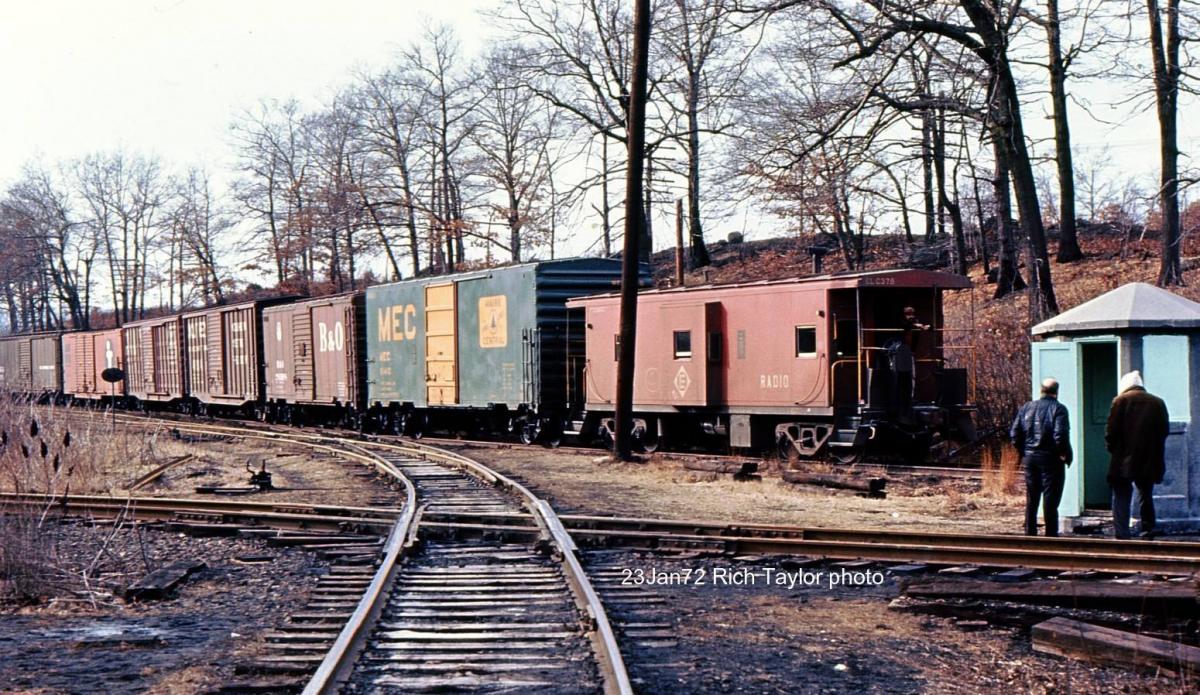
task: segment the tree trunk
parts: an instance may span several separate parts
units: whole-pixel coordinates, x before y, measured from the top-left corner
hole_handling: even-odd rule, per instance
[[[602,198],[601,205],[602,229],[602,240],[604,252],[604,257],[608,258],[612,256],[611,230],[611,210],[609,198],[609,179],[608,136],[601,135],[601,154],[602,158],[601,187]]]
[[[641,206],[645,129],[645,109],[647,97],[648,50],[650,31],[650,0],[636,0],[634,7],[632,70],[628,117],[628,161],[626,181],[626,208],[620,315],[620,339],[615,404],[615,453],[618,458],[629,460],[632,453],[632,414],[635,366],[637,301],[639,244],[645,219]]]
[[[950,199],[946,191],[945,160],[945,111],[939,109],[934,141],[934,158],[939,196],[940,209],[948,212],[951,218],[953,232],[955,255],[955,272],[961,275],[967,275],[965,241],[961,211],[959,205]]]
[[[989,59],[994,88],[991,114],[988,125],[993,138],[999,142],[1011,172],[1021,223],[1026,235],[1030,253],[1030,294],[1029,315],[1032,323],[1037,323],[1058,313],[1035,179],[1024,133],[1017,86],[1007,56],[1007,38],[998,24],[994,5],[986,0],[959,0],[983,41]]]
[[[925,214],[925,242],[930,243],[934,237],[935,229],[935,208],[932,139],[932,123],[928,113],[921,113],[922,129],[921,152],[923,179],[923,198]]]
[[[1025,290],[1026,284],[1019,270],[1020,252],[1013,226],[1009,223],[1012,218],[1010,190],[1010,178],[1006,156],[998,143],[994,143],[996,167],[993,181],[995,204],[995,222],[997,237],[999,241],[999,252],[997,274],[997,284],[994,298],[998,299],[1016,291]]]
[[[688,128],[688,222],[691,263],[693,269],[710,265],[710,258],[704,242],[700,213],[700,146],[698,113],[699,107],[700,76],[695,69],[689,71],[687,102]]]
[[[1181,40],[1179,25],[1179,0],[1167,0],[1165,46],[1161,12],[1158,0],[1146,0],[1150,24],[1150,40],[1153,59],[1156,105],[1159,124],[1161,169],[1159,193],[1162,223],[1162,250],[1158,286],[1184,285],[1181,262],[1181,244],[1182,240],[1178,188],[1177,106],[1180,76],[1179,56]]]
[[[1056,260],[1061,263],[1081,260],[1083,255],[1078,242],[1075,206],[1074,172],[1070,137],[1065,83],[1067,67],[1061,52],[1061,32],[1058,9],[1058,0],[1047,0],[1047,24],[1050,82],[1055,134],[1056,160],[1060,194],[1059,245]]]

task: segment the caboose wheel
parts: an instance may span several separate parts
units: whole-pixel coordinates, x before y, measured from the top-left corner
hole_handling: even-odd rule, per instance
[[[632,432],[632,440],[633,448],[645,454],[652,454],[657,451],[660,445],[660,439],[656,433],[652,435],[649,429],[654,423],[647,423],[647,426],[635,426]]]

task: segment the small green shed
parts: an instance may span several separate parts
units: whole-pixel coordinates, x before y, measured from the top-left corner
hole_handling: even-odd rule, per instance
[[[1165,400],[1171,423],[1166,449],[1166,475],[1162,484],[1155,487],[1154,496],[1160,527],[1181,529],[1200,526],[1200,441],[1190,423],[1200,419],[1200,304],[1146,283],[1130,283],[1110,291],[1033,327],[1032,334],[1044,340],[1031,344],[1032,390],[1036,397],[1041,380],[1052,376],[1060,382],[1059,400],[1069,409],[1075,464],[1070,466],[1059,511],[1064,527],[1071,527],[1087,512],[1108,512],[1111,508],[1111,490],[1106,480],[1109,460],[1104,439],[1107,418],[1121,374],[1139,369],[1149,392]]]

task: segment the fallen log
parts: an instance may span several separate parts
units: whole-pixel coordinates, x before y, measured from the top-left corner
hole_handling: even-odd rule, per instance
[[[886,496],[885,489],[887,480],[883,478],[864,478],[842,474],[834,474],[814,473],[792,470],[786,470],[782,472],[783,479],[788,483],[815,485],[832,488],[853,490],[866,493],[871,498],[882,498]]]
[[[758,468],[758,463],[754,461],[731,461],[709,460],[684,460],[683,465],[686,469],[699,471],[746,476],[756,473]]]
[[[137,582],[126,588],[123,595],[126,601],[138,601],[160,599],[166,596],[181,584],[189,577],[199,571],[205,569],[207,565],[204,561],[193,559],[177,561],[150,573]]]
[[[1107,665],[1111,665],[1151,672],[1165,672],[1190,678],[1200,673],[1200,648],[1166,640],[1145,636],[1059,617],[1035,625],[1032,630],[1032,646],[1035,651]]]
[[[1151,612],[1178,615],[1200,615],[1200,606],[1196,599],[1195,587],[1190,584],[1122,584],[1090,580],[1073,580],[1033,581],[1021,583],[1000,583],[991,581],[935,579],[927,582],[913,582],[903,590],[910,597],[926,599],[967,599],[1005,601],[1028,604],[1083,608],[1093,608],[1142,613]]]

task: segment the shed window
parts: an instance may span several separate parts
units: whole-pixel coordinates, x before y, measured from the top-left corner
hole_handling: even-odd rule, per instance
[[[795,352],[797,357],[811,357],[816,355],[816,326],[797,326],[795,329]]]
[[[1190,422],[1191,403],[1189,397],[1189,385],[1191,381],[1189,371],[1189,338],[1184,335],[1152,335],[1143,337],[1143,376],[1146,389],[1164,400],[1171,422]]]
[[[692,354],[691,339],[691,331],[674,331],[674,358],[690,358]]]

